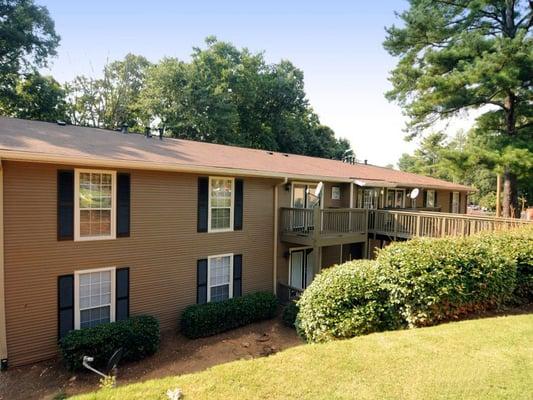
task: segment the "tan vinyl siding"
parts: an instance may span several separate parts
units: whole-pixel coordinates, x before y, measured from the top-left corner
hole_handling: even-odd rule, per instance
[[[322,247],[322,253],[321,268],[327,268],[340,263],[341,259],[341,245],[335,245],[333,246],[326,246]],[[344,246],[349,248],[349,245],[348,245]]]
[[[197,175],[149,171],[125,171],[131,173],[131,237],[112,240],[78,242],[57,240],[56,198],[58,169],[70,167],[12,162],[4,162],[4,189],[5,269],[7,336],[10,364],[17,365],[47,358],[57,353],[57,277],[78,270],[111,266],[130,267],[130,310],[132,315],[147,313],[157,317],[163,329],[176,329],[181,310],[196,301],[196,260],[211,255],[228,253],[243,254],[243,294],[261,290],[272,291],[273,204],[272,199],[274,180],[255,178],[244,179],[244,227],[242,231],[215,233],[197,233]]]

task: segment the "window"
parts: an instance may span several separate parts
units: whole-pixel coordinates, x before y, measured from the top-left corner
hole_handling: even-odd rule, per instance
[[[452,197],[452,203],[451,212],[454,213],[459,213],[460,197],[460,196],[459,192],[453,192]]]
[[[300,184],[294,183],[292,186],[292,207],[297,208],[304,208],[309,209],[313,208],[320,207],[321,201],[321,195],[317,196],[314,194],[317,187],[317,184]]]
[[[373,188],[369,189],[363,189],[363,205],[362,203],[363,208],[368,209],[377,209],[378,207],[378,203],[379,193],[378,189],[374,189]]]
[[[75,240],[115,239],[115,231],[116,187],[116,173],[111,171],[76,170],[75,179]]]
[[[209,206],[209,231],[224,231],[233,230],[234,189],[234,178],[226,178],[210,177],[210,183]]]
[[[387,207],[392,208],[404,208],[405,206],[405,189],[388,189],[387,192]]]
[[[115,268],[107,268],[75,272],[75,329],[93,327],[102,323],[113,322],[115,319]]]
[[[425,207],[430,208],[434,208],[435,206],[435,191],[433,190],[427,190],[426,193],[426,202]]]
[[[226,255],[221,255],[208,257],[208,282],[207,301],[217,302],[225,300],[233,297],[233,254],[228,254]]]

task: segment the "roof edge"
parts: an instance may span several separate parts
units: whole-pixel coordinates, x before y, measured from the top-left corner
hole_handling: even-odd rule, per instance
[[[3,160],[46,163],[61,164],[69,164],[85,166],[97,166],[111,168],[118,168],[144,170],[177,172],[198,173],[210,173],[263,178],[282,179],[286,178],[313,181],[322,181],[344,183],[350,183],[354,182],[354,178],[338,178],[329,176],[298,174],[292,174],[273,172],[269,172],[237,168],[228,168],[198,165],[191,165],[147,162],[143,161],[117,160],[97,158],[65,156],[66,155],[51,155],[40,153],[0,149],[0,159]],[[462,185],[462,190],[456,187],[444,185],[420,185],[395,182],[398,186],[459,191],[475,192],[476,189]]]
[[[197,165],[191,165],[160,163],[137,161],[114,160],[97,158],[60,156],[56,155],[46,155],[41,153],[25,152],[1,149],[0,154],[0,160],[50,163],[57,164],[70,164],[86,166],[98,166],[103,167],[145,170],[196,173],[210,173],[279,179],[291,178],[315,181],[326,181],[344,183],[349,183],[353,179],[345,178],[340,178],[299,174],[291,174],[232,168],[227,168]]]

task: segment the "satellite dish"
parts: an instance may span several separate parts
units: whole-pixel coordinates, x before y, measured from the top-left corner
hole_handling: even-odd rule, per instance
[[[418,188],[415,188],[410,192],[409,197],[412,199],[416,199],[418,197],[419,193],[420,192]]]
[[[316,190],[315,188],[314,194],[316,197],[320,197],[320,195],[323,189],[323,182],[319,182],[317,185]]]

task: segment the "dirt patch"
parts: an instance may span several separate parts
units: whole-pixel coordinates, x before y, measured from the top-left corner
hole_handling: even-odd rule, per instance
[[[284,326],[279,319],[254,324],[225,333],[207,338],[191,340],[171,332],[163,333],[161,347],[157,354],[139,362],[125,364],[119,367],[118,384],[125,384],[174,375],[179,375],[203,370],[212,366],[240,359],[249,359],[266,356],[287,348],[302,344],[294,330]],[[73,374],[66,371],[59,361],[56,359],[18,368],[11,368],[0,375],[0,400],[35,399],[52,399],[56,396],[66,396],[98,389],[98,377],[89,373],[81,373]]]

